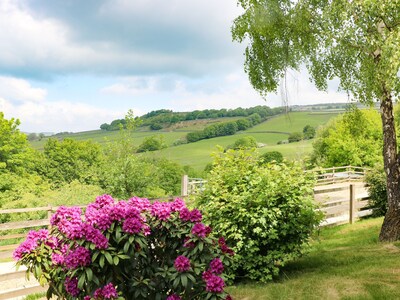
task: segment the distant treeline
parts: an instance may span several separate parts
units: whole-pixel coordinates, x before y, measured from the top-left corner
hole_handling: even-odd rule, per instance
[[[245,130],[254,126],[262,122],[267,117],[263,118],[257,113],[254,113],[249,116],[245,118],[234,121],[222,123],[213,124],[204,128],[203,130],[199,131],[191,132],[187,134],[186,139],[188,143],[199,141],[199,140],[212,138],[222,136],[232,135],[239,131]]]
[[[197,110],[190,112],[174,112],[171,110],[163,109],[150,112],[140,117],[141,122],[141,126],[149,126],[153,130],[159,130],[182,121],[186,121],[204,119],[213,119],[225,117],[247,117],[257,113],[264,121],[268,116],[272,116],[283,112],[283,107],[271,108],[267,106],[257,106],[249,108],[223,109],[215,109]],[[103,130],[111,131],[126,127],[126,119],[118,119],[113,121],[109,124],[105,123],[99,127]]]

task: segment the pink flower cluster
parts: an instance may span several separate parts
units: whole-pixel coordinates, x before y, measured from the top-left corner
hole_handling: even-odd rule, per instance
[[[46,242],[48,241],[48,231],[44,229],[42,229],[38,231],[29,231],[29,232],[25,241],[20,244],[13,254],[14,259],[18,260],[21,259],[24,253],[28,253],[34,250],[38,245],[39,241]]]
[[[224,271],[224,267],[222,262],[220,258],[214,258],[210,263],[210,271],[215,274],[220,274]]]
[[[212,230],[211,227],[207,226],[202,223],[196,223],[193,227],[191,233],[199,237],[204,238],[210,234]]]
[[[202,277],[206,284],[206,291],[214,293],[219,293],[223,292],[224,287],[225,283],[223,279],[217,275],[222,273],[224,269],[224,267],[222,261],[218,258],[214,258],[210,263],[210,269],[204,272],[203,271]]]
[[[66,277],[64,284],[65,288],[68,293],[74,297],[76,297],[79,295],[80,291],[78,287],[78,280],[75,276],[74,278]]]
[[[222,293],[224,289],[225,285],[225,284],[224,280],[220,277],[214,274],[210,271],[204,271],[202,277],[203,279],[206,283],[206,290],[207,292],[216,293]]]
[[[185,272],[189,270],[191,266],[189,258],[186,257],[182,255],[176,258],[174,264],[175,269],[179,272]]]
[[[80,246],[78,246],[78,247],[74,249],[69,251],[65,258],[64,263],[65,261],[65,266],[69,269],[74,269],[81,266],[86,266],[90,264],[91,262],[91,255],[90,250]]]
[[[202,218],[202,214],[201,213],[198,209],[194,209],[191,211],[187,208],[185,207],[180,210],[179,215],[181,220],[187,222],[189,221],[194,223],[201,222]]]
[[[115,203],[112,197],[108,195],[102,195],[104,196],[97,197],[95,202],[88,205],[85,213],[85,217],[88,223],[104,231],[108,229],[114,221],[118,222],[123,221],[123,230],[128,233],[133,234],[137,234],[142,232],[145,234],[149,234],[149,229],[147,225],[145,225],[145,220],[141,215],[142,211],[149,209],[150,203],[147,199],[133,198],[128,201],[120,201]]]
[[[116,299],[118,298],[118,294],[117,291],[112,283],[110,283],[101,288],[98,289],[94,292],[93,297],[96,299]],[[91,298],[90,296],[86,296],[85,295],[84,300],[90,300]]]
[[[171,213],[178,212],[185,208],[185,204],[183,200],[177,197],[174,201],[170,202],[161,202],[155,201],[151,206],[151,214],[159,219],[163,221],[165,221],[169,219],[171,215]]]

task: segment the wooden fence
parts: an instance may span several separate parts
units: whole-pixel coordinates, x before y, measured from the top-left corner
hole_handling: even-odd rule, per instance
[[[4,234],[5,231],[14,231],[20,229],[31,229],[48,227],[50,223],[51,214],[59,207],[46,206],[46,207],[27,208],[0,210],[0,215],[9,214],[14,214],[34,212],[47,212],[46,218],[42,219],[9,222],[0,224],[0,241],[8,241],[22,238],[26,236],[26,233],[18,233]],[[10,299],[35,293],[47,291],[47,289],[39,285],[34,279],[29,282],[25,282],[25,270],[17,271],[12,271],[11,267],[10,270],[0,274],[0,300],[6,299]],[[19,244],[14,244],[7,244],[9,245],[0,246],[0,259],[10,259],[14,250],[17,248]],[[5,265],[3,262],[1,265]]]
[[[320,209],[325,215],[325,221],[320,225],[336,225],[346,223],[354,223],[357,218],[367,216],[372,214],[372,210],[368,206],[369,195],[365,183],[365,175],[369,168],[353,166],[344,166],[342,167],[336,167],[314,170],[311,172],[315,172],[317,181],[314,190],[314,200],[320,205]]]
[[[316,186],[334,184],[339,183],[356,181],[360,181],[364,180],[365,174],[370,169],[363,167],[359,167],[350,165],[350,166],[335,167],[319,169],[308,171],[306,172],[311,172],[315,173],[317,181]]]

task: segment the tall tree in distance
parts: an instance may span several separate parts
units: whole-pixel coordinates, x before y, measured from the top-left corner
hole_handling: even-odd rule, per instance
[[[245,69],[254,88],[264,97],[270,92],[276,92],[281,78],[285,76],[285,72],[289,69],[299,70],[302,66],[306,66],[316,87],[326,91],[328,81],[334,78],[340,78],[340,89],[346,91],[359,101],[370,104],[376,101],[380,102],[384,141],[383,146],[384,163],[387,180],[388,210],[383,223],[380,235],[380,241],[392,241],[400,239],[400,167],[397,149],[395,126],[393,115],[393,102],[398,99],[400,91],[400,0],[237,0],[245,12],[235,20],[232,30],[234,40],[248,43],[245,53]]]

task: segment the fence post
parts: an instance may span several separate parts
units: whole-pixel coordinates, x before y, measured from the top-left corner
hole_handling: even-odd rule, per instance
[[[188,179],[188,175],[184,175],[182,176],[181,189],[181,195],[184,196],[188,196],[188,184],[189,180]]]
[[[349,223],[352,224],[355,222],[356,218],[357,211],[356,210],[355,206],[356,202],[355,191],[355,186],[354,184],[350,184],[350,199],[349,216]]]
[[[52,206],[50,205],[48,205],[47,215],[48,223],[48,228],[50,231],[51,227],[50,220],[51,220],[52,214]]]

